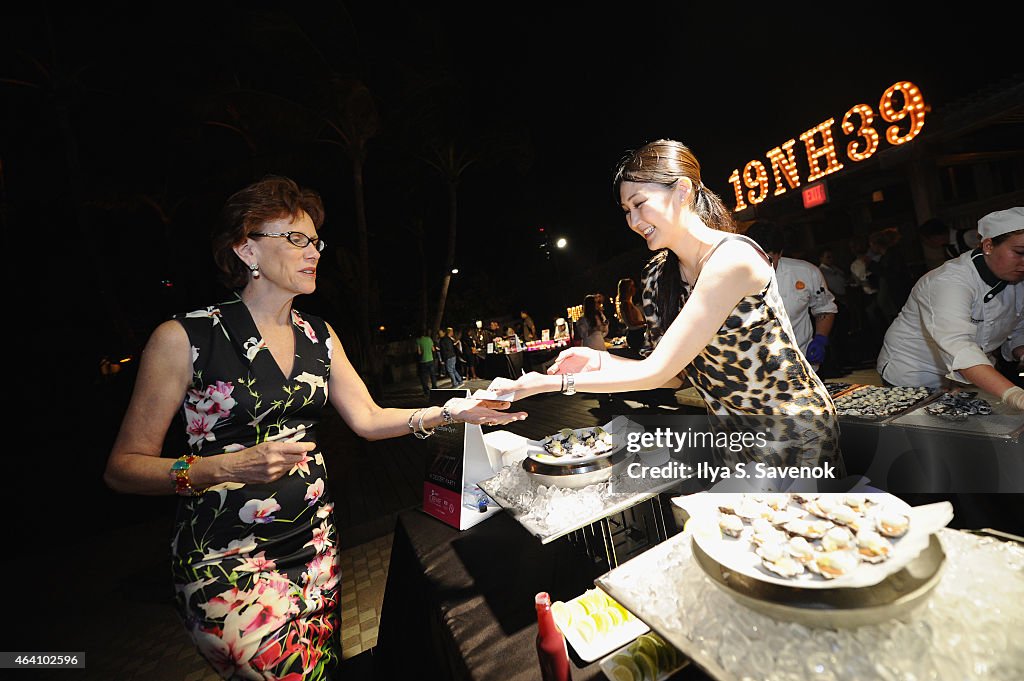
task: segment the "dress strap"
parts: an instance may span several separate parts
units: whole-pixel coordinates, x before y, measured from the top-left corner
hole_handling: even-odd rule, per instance
[[[743,241],[751,245],[764,260],[767,264],[771,265],[771,260],[761,247],[752,239],[742,234],[737,234],[729,233],[712,247],[706,255],[702,259],[702,263],[707,261],[711,254],[720,246],[728,241],[739,240]]]

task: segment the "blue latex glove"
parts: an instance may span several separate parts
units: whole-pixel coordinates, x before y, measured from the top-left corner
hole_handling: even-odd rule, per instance
[[[813,338],[808,347],[806,354],[807,360],[813,365],[818,365],[822,363],[825,357],[825,351],[829,341],[827,336],[820,334],[816,334]]]

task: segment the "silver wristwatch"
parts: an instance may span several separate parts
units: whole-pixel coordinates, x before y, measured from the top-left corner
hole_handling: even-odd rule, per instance
[[[564,375],[563,382],[563,386],[562,393],[565,395],[573,395],[576,391],[574,381],[574,374],[568,373]]]

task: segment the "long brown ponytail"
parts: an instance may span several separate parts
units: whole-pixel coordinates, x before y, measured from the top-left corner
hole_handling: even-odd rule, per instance
[[[694,189],[690,209],[709,227],[726,232],[736,232],[736,227],[730,212],[719,197],[704,185],[701,179],[699,162],[687,146],[675,140],[659,139],[628,153],[620,160],[615,171],[613,182],[616,204],[620,202],[619,192],[622,182],[653,183],[670,187],[683,177],[689,178]],[[665,259],[658,282],[657,305],[661,330],[667,329],[680,311],[683,283],[676,254],[669,249],[665,249]]]

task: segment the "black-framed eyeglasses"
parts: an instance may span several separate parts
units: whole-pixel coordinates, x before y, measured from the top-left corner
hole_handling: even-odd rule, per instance
[[[326,243],[320,238],[313,238],[301,232],[293,231],[289,232],[263,233],[252,232],[248,236],[254,237],[284,237],[293,245],[299,248],[304,248],[311,243],[316,247],[317,251],[323,252]]]

